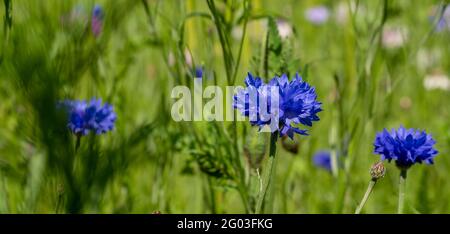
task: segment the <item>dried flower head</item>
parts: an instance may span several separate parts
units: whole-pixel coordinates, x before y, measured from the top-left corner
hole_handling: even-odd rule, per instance
[[[370,174],[372,178],[372,180],[377,180],[385,176],[386,169],[384,165],[381,161],[374,164],[373,164],[370,170]]]

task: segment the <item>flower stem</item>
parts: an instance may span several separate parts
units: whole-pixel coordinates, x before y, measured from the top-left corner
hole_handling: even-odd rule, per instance
[[[55,213],[58,214],[62,203],[62,194],[58,194],[58,198],[55,210]]]
[[[401,169],[399,183],[399,191],[398,210],[398,214],[402,214],[404,210],[405,191],[406,182],[407,174],[407,169]]]
[[[360,214],[361,211],[368,199],[377,181],[376,179],[372,179],[369,183],[368,187],[361,202],[357,208],[355,212],[355,214]]]
[[[77,138],[76,139],[75,152],[76,154],[80,146],[81,140],[81,135],[77,134],[76,136]]]
[[[263,187],[258,197],[258,199],[255,214],[261,214],[264,203],[265,198],[271,183],[273,175],[274,167],[275,163],[274,163],[276,151],[276,142],[278,138],[278,132],[275,132],[271,134],[270,142],[269,157],[266,165],[264,169],[263,182]]]

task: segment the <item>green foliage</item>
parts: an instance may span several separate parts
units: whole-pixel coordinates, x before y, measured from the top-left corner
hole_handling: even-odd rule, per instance
[[[405,213],[446,213],[450,212],[449,155],[450,148],[449,91],[440,89],[429,90],[424,87],[425,77],[435,74],[450,76],[450,62],[449,31],[435,31],[436,20],[430,20],[430,13],[442,14],[443,5],[432,1],[362,1],[326,2],[331,12],[328,21],[319,25],[306,21],[304,11],[325,1],[193,1],[131,1],[51,0],[47,1],[3,0],[0,9],[3,21],[0,42],[0,213],[150,213],[157,210],[166,213],[254,213],[263,182],[262,177],[268,157],[269,135],[258,131],[247,122],[174,122],[171,117],[171,89],[178,85],[191,86],[193,70],[200,64],[204,69],[203,85],[242,85],[248,71],[267,80],[285,72],[291,77],[297,72],[316,89],[324,110],[308,137],[298,137],[290,143],[280,138],[272,195],[268,196],[265,209],[278,213],[353,213],[370,179],[369,167],[379,159],[372,153],[373,138],[377,131],[402,125],[428,130],[436,140],[439,153],[434,166],[415,166],[408,173]],[[98,97],[112,104],[118,116],[115,130],[102,136],[90,135],[82,138],[80,148],[75,152],[76,137],[67,130],[65,114],[56,108],[56,102],[66,99],[87,99]],[[398,172],[394,165],[387,164],[387,174],[377,184],[362,213],[392,213],[396,211]],[[337,168],[332,173],[316,168],[311,161],[314,152],[327,149],[340,156]],[[406,37],[402,46],[390,47],[383,44],[384,32],[392,28],[404,28]],[[96,3],[104,9],[103,30],[98,38],[91,31],[91,12]],[[293,30],[290,36],[280,37],[279,22],[284,22]]]

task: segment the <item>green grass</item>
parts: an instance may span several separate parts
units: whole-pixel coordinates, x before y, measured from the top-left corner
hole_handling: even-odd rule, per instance
[[[377,131],[402,125],[426,130],[434,136],[439,153],[433,166],[421,165],[413,166],[407,174],[405,213],[450,213],[450,157],[449,90],[426,90],[423,85],[424,76],[437,71],[450,76],[450,31],[435,32],[429,16],[433,6],[442,6],[446,1],[417,1],[413,4],[408,0],[386,1],[295,1],[239,0],[211,1],[175,0],[129,1],[51,0],[47,1],[3,0],[0,9],[2,20],[0,36],[0,213],[151,213],[158,210],[164,213],[254,213],[260,192],[259,172],[263,176],[269,152],[269,135],[263,133],[258,136],[248,122],[174,122],[171,118],[171,89],[177,85],[192,85],[192,66],[203,65],[205,77],[203,85],[242,85],[248,71],[266,78],[286,72],[292,75],[298,72],[315,87],[324,110],[319,115],[321,119],[310,130],[310,137],[296,136],[300,148],[295,155],[285,150],[278,140],[275,173],[263,207],[265,213],[354,213],[370,181],[369,168],[380,158],[373,154],[373,141]],[[74,152],[75,138],[65,127],[65,120],[55,109],[55,102],[64,99],[88,99],[98,97],[113,104],[118,116],[115,130],[105,135],[83,137],[79,152]],[[361,213],[395,213],[397,209],[399,170],[392,164],[386,163],[387,175],[379,180]],[[389,49],[382,46],[382,30],[393,26],[405,27],[407,31],[407,40],[401,48]],[[315,167],[312,162],[313,153],[322,149],[329,149],[341,155],[333,173]],[[327,23],[317,26],[305,20],[304,9],[319,4],[327,5],[331,14]],[[105,10],[104,27],[100,37],[95,38],[90,31],[90,14],[96,2]],[[285,40],[277,36],[275,20],[282,18],[294,27],[294,35]],[[358,3],[358,11],[353,11],[342,24],[334,18],[340,2],[345,9]],[[86,22],[79,18],[73,22],[65,20],[76,6],[83,6]],[[256,157],[265,154],[260,171],[249,165],[246,156]],[[437,60],[424,59],[431,64],[426,66],[418,58],[422,50],[439,55]],[[410,100],[410,106],[400,106],[403,100]],[[7,2],[12,4],[8,15],[5,8]],[[192,55],[192,65],[185,57]]]

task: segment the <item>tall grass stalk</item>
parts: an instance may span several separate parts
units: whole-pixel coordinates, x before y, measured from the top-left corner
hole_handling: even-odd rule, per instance
[[[270,185],[274,183],[273,182],[275,163],[276,148],[276,144],[278,137],[278,132],[271,133],[270,142],[269,157],[266,164],[264,169],[263,182],[263,186],[261,191],[258,197],[257,205],[255,211],[256,214],[264,213],[263,212],[264,201],[267,193],[268,193],[269,189],[273,188],[274,187]]]
[[[249,2],[244,0],[244,19],[243,34],[240,42],[239,49],[236,60],[232,53],[229,31],[227,28],[228,23],[218,10],[213,0],[207,0],[207,4],[212,16],[219,38],[220,43],[222,50],[222,55],[224,63],[224,67],[226,75],[227,85],[234,85],[235,79],[236,79],[246,33],[247,24],[249,15]],[[239,149],[238,138],[237,114],[236,110],[234,113],[234,119],[232,123],[233,141],[234,159],[239,177],[237,187],[245,207],[247,214],[250,210],[248,199],[248,192],[246,187],[245,170],[241,161],[241,154]]]
[[[12,1],[10,0],[4,0],[5,13],[4,20],[3,30],[4,32],[4,39],[2,47],[2,51],[0,53],[0,66],[2,63],[5,51],[6,50],[9,39],[9,36],[10,30],[12,26]]]

